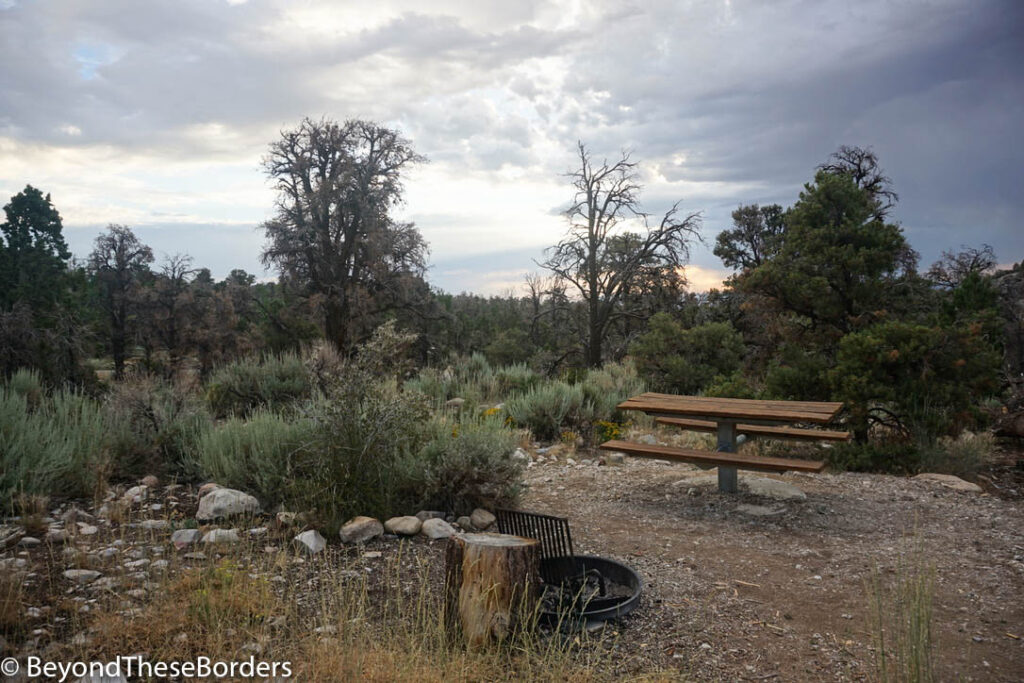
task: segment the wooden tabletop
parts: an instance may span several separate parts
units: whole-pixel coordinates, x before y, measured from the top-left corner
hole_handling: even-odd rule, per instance
[[[715,419],[760,421],[768,422],[828,424],[844,405],[838,402],[819,402],[759,400],[685,396],[649,392],[627,399],[617,407],[623,410],[638,410],[652,415],[671,416],[694,416]]]

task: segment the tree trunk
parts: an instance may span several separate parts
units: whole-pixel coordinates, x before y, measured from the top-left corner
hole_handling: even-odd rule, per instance
[[[446,624],[452,632],[461,632],[470,648],[478,648],[494,640],[501,641],[530,618],[534,613],[539,594],[539,570],[540,546],[538,540],[503,534],[479,533],[454,536],[450,539],[446,552]]]

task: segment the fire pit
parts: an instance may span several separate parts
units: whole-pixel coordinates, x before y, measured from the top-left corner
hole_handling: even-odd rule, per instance
[[[624,616],[634,610],[639,603],[643,585],[639,575],[631,568],[612,559],[588,555],[577,555],[573,553],[571,536],[567,518],[520,511],[497,510],[499,532],[539,539],[541,546],[540,574],[542,581],[541,616],[544,623],[582,626]]]

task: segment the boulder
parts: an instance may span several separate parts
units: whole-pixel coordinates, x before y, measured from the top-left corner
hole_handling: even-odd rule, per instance
[[[232,489],[218,488],[203,496],[200,500],[198,510],[195,518],[200,521],[209,521],[243,515],[254,515],[260,513],[260,505],[256,498],[243,492]]]
[[[297,515],[295,512],[283,511],[278,511],[275,517],[277,525],[282,528],[287,528],[297,526]]]
[[[61,516],[61,520],[64,522],[65,526],[70,527],[74,525],[78,522],[95,523],[96,519],[94,516],[84,511],[77,507],[72,507]]]
[[[52,544],[62,544],[67,542],[69,538],[68,534],[65,530],[57,529],[50,529],[44,537],[45,542]],[[24,545],[24,543],[28,537],[21,540]]]
[[[205,544],[232,544],[237,543],[241,540],[236,530],[232,529],[212,529],[203,536],[202,541]]]
[[[84,522],[77,522],[77,534],[84,536],[88,536],[95,535],[99,530],[97,526],[91,525]]]
[[[381,522],[375,518],[363,516],[357,516],[343,525],[339,531],[339,535],[343,543],[365,543],[383,534],[384,528]]]
[[[953,475],[933,473],[920,473],[913,478],[915,479],[932,483],[936,483],[948,488],[959,491],[975,493],[980,493],[984,490],[976,484],[964,480]]]
[[[442,519],[445,517],[445,513],[440,511],[430,511],[422,510],[417,512],[415,516],[422,521],[426,521],[430,519],[438,518]]]
[[[465,399],[457,397],[446,401],[445,406],[447,408],[461,409],[465,403]]]
[[[154,475],[151,474],[144,477],[140,480],[140,483],[150,488],[154,488],[158,486],[159,482],[158,478]]]
[[[388,519],[384,524],[384,529],[389,533],[406,536],[412,536],[419,533],[422,526],[422,522],[418,517],[412,516],[401,516]]]
[[[527,462],[530,461],[530,456],[524,449],[520,448],[516,448],[511,457],[515,460]]]
[[[140,523],[140,527],[143,529],[153,531],[159,531],[166,530],[171,526],[167,519],[155,519],[153,520],[145,520]]]
[[[484,531],[491,527],[496,521],[496,517],[490,512],[481,508],[477,508],[471,513],[470,518],[471,523],[474,528],[481,531]]]
[[[65,578],[75,583],[82,585],[87,584],[92,582],[101,576],[100,572],[94,570],[78,569],[70,569],[63,572]]]
[[[420,533],[432,539],[438,539],[451,537],[457,533],[455,529],[447,522],[443,519],[439,518],[434,518],[424,521]]]
[[[310,555],[316,554],[322,551],[326,548],[326,540],[317,530],[307,530],[294,537],[293,542],[296,548]]]
[[[18,541],[17,546],[24,548],[39,546],[42,542],[37,538],[29,536],[21,536]],[[56,543],[58,542],[62,543],[66,540],[66,536],[63,531],[59,530],[48,532],[47,536],[48,542]],[[50,535],[56,533],[61,534],[61,539],[58,541],[49,539]]]
[[[171,541],[177,550],[182,550],[200,541],[202,534],[198,529],[179,529],[174,532],[171,537]]]
[[[473,531],[474,529],[470,516],[462,516],[457,519],[455,523],[458,527],[464,531]]]

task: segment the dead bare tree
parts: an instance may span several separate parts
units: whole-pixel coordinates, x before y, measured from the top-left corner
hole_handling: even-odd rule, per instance
[[[595,163],[584,143],[578,142],[579,168],[569,174],[575,191],[573,203],[565,213],[569,224],[568,233],[559,243],[547,251],[547,259],[541,265],[576,290],[586,306],[585,329],[579,331],[584,341],[585,362],[590,367],[599,367],[603,359],[603,344],[612,323],[622,316],[638,314],[625,306],[624,295],[650,276],[652,270],[666,272],[681,269],[688,259],[690,240],[699,238],[700,215],[696,212],[680,218],[678,201],[655,223],[641,208],[639,197],[641,190],[636,164],[625,151],[618,161]],[[627,253],[619,248],[624,240],[632,246]],[[639,229],[634,232],[625,229],[631,223]],[[631,234],[630,240],[621,239],[624,234]]]

